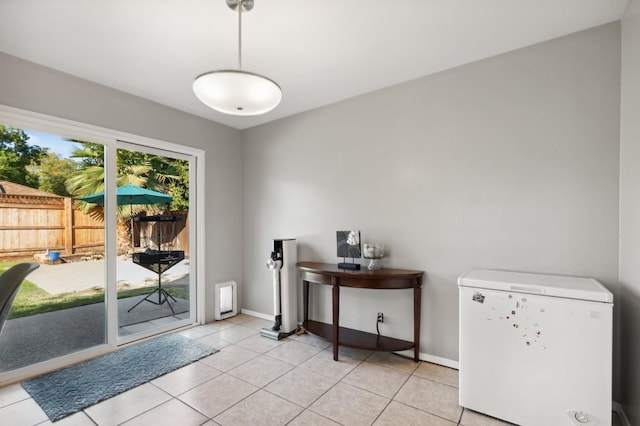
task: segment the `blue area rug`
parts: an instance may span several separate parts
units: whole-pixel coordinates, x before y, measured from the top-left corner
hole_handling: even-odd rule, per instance
[[[178,334],[171,334],[128,347],[85,362],[22,382],[23,387],[43,409],[51,421],[55,421],[142,384],[217,352],[214,348]]]

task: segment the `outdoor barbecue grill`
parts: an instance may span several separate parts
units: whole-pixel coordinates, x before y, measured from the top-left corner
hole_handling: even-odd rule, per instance
[[[132,255],[133,262],[151,271],[161,274],[168,270],[184,259],[184,251],[174,250],[163,251],[153,250],[147,250],[142,253],[136,253]]]
[[[161,250],[166,237],[166,241],[164,244],[172,246],[175,238],[175,228],[176,222],[182,220],[182,216],[164,215],[155,215],[151,216],[142,216],[134,218],[134,222],[156,223],[154,233],[156,242],[157,250],[147,248],[145,252],[132,254],[132,259],[134,263],[158,274],[158,286],[127,311],[129,312],[146,300],[147,301],[160,306],[166,302],[174,314],[175,312],[169,300],[170,299],[176,302],[176,299],[167,292],[162,286],[162,274],[184,259],[184,251],[180,250]],[[157,293],[157,301],[151,298]],[[170,232],[165,231],[170,227]]]

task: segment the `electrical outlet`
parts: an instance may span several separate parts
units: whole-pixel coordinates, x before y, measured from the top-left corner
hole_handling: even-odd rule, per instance
[[[377,322],[380,323],[384,323],[384,314],[381,312],[380,311],[377,315]]]

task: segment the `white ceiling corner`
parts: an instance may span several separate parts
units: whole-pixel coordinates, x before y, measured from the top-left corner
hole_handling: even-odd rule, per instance
[[[226,5],[225,0],[114,0],[104,1],[72,0],[3,0],[0,4],[0,51],[239,129],[247,128],[484,58],[620,19],[629,0],[255,0],[254,9],[243,17],[243,69],[268,76],[283,88],[283,102],[269,114],[253,117],[226,116],[209,109],[194,96],[191,85],[197,75],[211,70],[237,68],[237,17]]]

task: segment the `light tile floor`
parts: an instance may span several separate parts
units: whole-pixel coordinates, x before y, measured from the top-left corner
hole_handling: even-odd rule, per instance
[[[312,335],[303,335],[277,341],[258,336],[260,328],[272,325],[266,321],[242,314],[232,318],[183,331],[181,334],[216,347],[220,352],[93,406],[59,421],[54,425],[71,426],[152,425],[156,426],[273,425],[371,425],[482,426],[509,425],[504,422],[463,408],[458,405],[458,375],[456,370],[424,362],[417,363],[388,353],[370,352],[340,347],[340,361],[333,362],[330,344]],[[0,423],[15,426],[51,425],[46,416],[18,383],[0,389]]]

